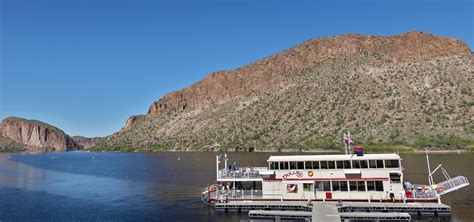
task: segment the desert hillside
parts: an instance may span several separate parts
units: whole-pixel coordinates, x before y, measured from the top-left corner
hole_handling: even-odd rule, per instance
[[[219,71],[188,87],[168,94],[151,105],[147,114],[131,117],[124,128],[111,136],[103,143],[94,148],[100,150],[164,150],[264,150],[334,148],[333,144],[339,141],[343,131],[350,130],[356,143],[373,144],[414,144],[431,139],[458,142],[465,143],[474,139],[474,98],[473,91],[474,79],[473,56],[466,44],[458,40],[420,32],[408,32],[396,36],[344,35],[326,38],[316,38],[238,69],[230,71]]]
[[[81,148],[89,148],[95,146],[95,145],[104,141],[105,141],[106,137],[91,137],[77,136],[73,136],[72,138]]]

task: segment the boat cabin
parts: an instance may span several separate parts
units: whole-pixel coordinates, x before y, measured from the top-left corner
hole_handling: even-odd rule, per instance
[[[319,200],[355,200],[368,201],[369,199],[374,201],[381,200],[402,199],[403,191],[403,176],[400,156],[396,154],[367,154],[362,156],[350,155],[309,155],[287,156],[271,156],[268,160],[268,169],[274,173],[263,176],[262,192],[264,196],[280,196],[281,199],[296,200],[306,199]]]

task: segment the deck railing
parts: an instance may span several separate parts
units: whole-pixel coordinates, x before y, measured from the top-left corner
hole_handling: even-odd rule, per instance
[[[217,179],[248,179],[261,178],[260,173],[259,175],[259,170],[255,168],[246,167],[242,167],[235,170],[233,170],[223,169],[219,170],[219,178]]]
[[[221,201],[224,201],[228,199],[258,199],[262,198],[262,190],[250,190],[236,189],[232,189],[226,190],[228,189],[222,189],[217,192],[213,192],[213,199]]]

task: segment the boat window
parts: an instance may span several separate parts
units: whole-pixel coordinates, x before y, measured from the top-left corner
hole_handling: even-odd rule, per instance
[[[343,165],[343,161],[336,161],[337,170],[338,169],[343,169],[344,168]]]
[[[353,160],[352,163],[352,168],[356,169],[360,168],[360,165],[359,160]]]
[[[270,170],[276,169],[275,168],[275,162],[270,162]]]
[[[304,169],[304,162],[297,162],[297,169]]]
[[[324,191],[323,182],[324,181],[316,181],[315,184],[315,191]]]
[[[313,164],[312,163],[314,162],[310,161],[306,161],[305,164],[305,168],[308,169],[313,169]]]
[[[296,162],[292,162],[294,161],[290,162],[290,169],[296,169]]]
[[[343,162],[344,166],[344,169],[351,169],[351,162],[348,160],[347,160]]]
[[[372,168],[377,168],[376,164],[376,160],[369,160],[369,167]]]
[[[313,169],[319,169],[319,161],[313,161]]]
[[[367,181],[367,191],[375,191],[375,181]]]
[[[383,182],[381,181],[375,181],[375,187],[376,191],[384,191],[383,186]]]
[[[310,192],[314,191],[314,184],[310,183],[304,183],[303,186],[303,190],[306,191],[312,191]]]
[[[366,191],[365,182],[366,181],[357,181],[358,192],[359,191]]]
[[[348,188],[347,181],[340,181],[340,185],[341,191],[348,191]]]
[[[275,170],[279,170],[279,164],[280,166],[279,162],[274,162],[274,168]]]
[[[398,160],[385,160],[385,167],[388,168],[397,168],[399,167]]]
[[[321,168],[322,169],[328,169],[328,165],[327,161],[322,161],[320,162]]]
[[[378,168],[384,168],[383,164],[383,160],[376,160],[377,169]]]
[[[340,191],[340,182],[338,181],[332,181],[332,191]]]
[[[350,192],[351,191],[357,191],[357,182],[355,181],[349,181]]]
[[[368,168],[367,160],[360,160],[360,167],[363,168]]]
[[[335,169],[335,161],[328,161],[328,168],[331,169]]]
[[[285,170],[288,169],[288,162],[280,162],[280,168],[281,170]]]
[[[324,192],[325,191],[331,191],[330,181],[323,181]]]
[[[399,174],[397,173],[390,173],[389,176],[390,174],[390,179],[391,183],[401,183],[401,178]]]

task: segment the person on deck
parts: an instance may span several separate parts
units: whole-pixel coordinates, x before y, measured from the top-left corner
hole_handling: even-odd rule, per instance
[[[389,196],[393,203],[394,201],[395,203],[395,197],[394,192],[392,188],[392,186],[390,186],[389,195]]]
[[[235,161],[232,165],[232,172],[236,172],[237,170],[237,166]]]

